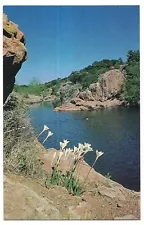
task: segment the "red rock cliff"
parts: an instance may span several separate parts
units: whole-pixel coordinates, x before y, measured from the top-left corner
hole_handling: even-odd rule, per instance
[[[22,65],[22,64],[27,58],[27,51],[25,45],[25,37],[23,33],[20,30],[17,24],[16,24],[9,20],[6,14],[4,12],[3,15],[3,103],[5,103],[6,99],[13,89],[13,88],[15,81],[15,77],[17,73],[20,69]]]

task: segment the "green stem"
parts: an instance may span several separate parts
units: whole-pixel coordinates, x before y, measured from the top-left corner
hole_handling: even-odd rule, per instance
[[[84,157],[84,156],[78,161],[77,166],[78,164],[76,177],[78,177],[79,168],[80,164],[82,161]]]
[[[84,182],[85,184],[86,182],[86,181],[91,171],[95,164],[97,160],[97,157],[89,170]]]

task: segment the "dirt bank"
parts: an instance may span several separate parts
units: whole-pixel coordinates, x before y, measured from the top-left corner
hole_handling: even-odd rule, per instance
[[[90,167],[84,162],[82,162],[79,168],[78,172],[80,181],[83,186],[85,190],[81,197],[74,196],[70,195],[66,189],[62,187],[50,185],[47,189],[45,186],[44,180],[38,179],[26,178],[22,176],[9,173],[4,174],[4,218],[7,219],[38,219],[36,220],[45,219],[112,219],[140,219],[140,193],[126,189],[121,185],[113,181],[109,181],[104,177],[100,174],[92,170],[90,174],[89,179],[84,183],[86,175]],[[39,148],[39,156],[43,162],[43,169],[49,174],[51,170],[51,162],[55,149],[51,149],[47,152],[41,145],[41,144],[35,141],[36,148]],[[68,160],[62,160],[60,166],[62,170],[66,170],[69,166],[73,156],[69,156]]]

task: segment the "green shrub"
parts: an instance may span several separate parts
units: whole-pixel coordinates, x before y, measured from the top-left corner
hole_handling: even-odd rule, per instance
[[[40,84],[38,80],[37,79],[33,79],[30,83],[29,85],[16,85],[15,83],[14,87],[14,91],[19,93],[22,94],[28,94],[40,96],[41,95],[46,96],[48,92],[48,90],[46,84]]]
[[[3,124],[3,147],[4,151],[3,155],[4,167],[4,171],[8,171],[27,176],[36,177],[40,177],[42,173],[41,164],[41,163],[38,157],[38,153],[39,149],[37,147],[34,142],[34,134],[29,120],[26,115],[26,111],[27,109],[23,102],[20,102],[17,98],[12,95],[10,95],[7,104],[5,105],[3,113],[4,117]]]
[[[61,100],[58,98],[56,99],[52,102],[54,108],[61,106]]]
[[[58,96],[58,93],[60,89],[60,84],[57,84],[59,85],[54,85],[56,86],[52,87],[52,93],[50,94]]]
[[[127,73],[126,77],[126,81],[124,86],[123,89],[122,95],[123,95],[125,100],[131,104],[129,105],[137,105],[140,99],[140,62],[139,51],[129,51],[128,54],[127,58],[127,62],[126,73]]]

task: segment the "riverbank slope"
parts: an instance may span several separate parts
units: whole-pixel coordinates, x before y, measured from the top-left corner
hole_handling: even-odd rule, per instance
[[[140,219],[140,193],[126,189],[121,185],[111,180],[108,180],[100,174],[93,170],[92,170],[88,179],[85,183],[83,183],[87,174],[89,169],[89,165],[84,162],[80,165],[79,172],[79,177],[81,184],[85,187],[85,192],[79,197],[70,195],[66,189],[62,187],[50,185],[48,188],[45,187],[44,180],[40,179],[27,178],[19,175],[13,174],[9,172],[5,173],[4,178],[4,218],[7,219],[77,219],[112,219]],[[58,153],[55,149],[50,149],[46,151],[37,140],[34,142],[35,148],[38,148],[40,158],[43,163],[43,169],[48,175],[51,171],[51,163],[53,155],[55,151]],[[71,160],[71,155],[67,161],[62,159],[60,167],[62,170],[66,170]]]

